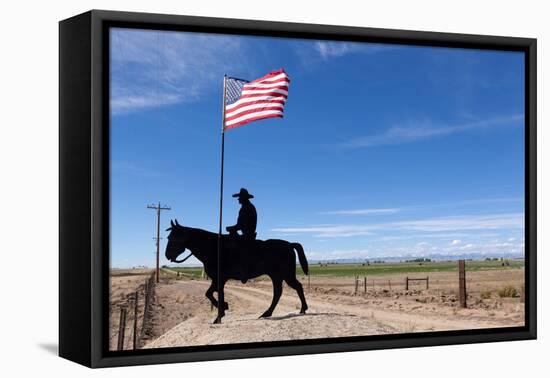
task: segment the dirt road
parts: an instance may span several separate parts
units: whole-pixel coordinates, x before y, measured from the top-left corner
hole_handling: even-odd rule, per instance
[[[210,283],[202,280],[168,281],[157,288],[158,303],[165,311],[155,320],[157,324],[172,325],[159,331],[160,336],[144,347],[148,348],[254,342],[261,341],[290,340],[370,335],[441,330],[487,328],[519,325],[523,320],[523,313],[512,305],[503,310],[474,308],[461,310],[456,307],[442,305],[427,299],[420,302],[414,298],[395,295],[380,297],[342,296],[341,293],[321,291],[306,292],[309,308],[307,315],[299,315],[299,300],[294,290],[286,286],[278,306],[270,319],[258,319],[259,315],[269,306],[272,297],[271,288],[264,283],[243,285],[238,282],[226,285],[226,299],[230,307],[221,325],[211,325],[216,313],[210,310],[210,303],[203,295]]]

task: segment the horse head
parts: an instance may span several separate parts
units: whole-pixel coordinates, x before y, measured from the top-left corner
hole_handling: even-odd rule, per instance
[[[191,255],[181,260],[177,260],[178,256],[182,254],[186,250],[188,241],[187,236],[185,232],[185,228],[179,224],[177,220],[174,221],[170,220],[171,226],[165,231],[171,231],[167,238],[168,242],[166,248],[165,256],[169,261],[177,263],[181,263],[188,259]]]

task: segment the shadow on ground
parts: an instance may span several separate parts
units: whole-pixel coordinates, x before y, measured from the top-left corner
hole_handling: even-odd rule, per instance
[[[37,345],[39,347],[45,351],[51,354],[58,355],[58,344],[56,343],[41,343]]]
[[[324,315],[327,316],[335,316],[333,315],[342,316],[349,316],[354,317],[357,315],[349,314],[343,314],[324,312],[322,313],[305,313],[307,314],[291,313],[286,315],[278,316],[273,316],[269,318],[266,318],[266,320],[282,320],[297,317],[301,317],[320,316]]]

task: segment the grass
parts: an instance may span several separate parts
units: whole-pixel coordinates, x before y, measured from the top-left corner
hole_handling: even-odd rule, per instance
[[[458,264],[455,260],[450,262],[394,263],[379,263],[363,266],[360,264],[329,264],[328,266],[316,264],[310,264],[309,268],[311,276],[348,277],[369,275],[369,276],[393,274],[408,273],[450,272],[458,270]],[[515,269],[524,267],[524,260],[508,260],[509,265],[502,265],[504,261],[466,261],[466,270],[471,271],[494,270],[502,270]],[[202,273],[202,267],[176,267],[169,269],[194,278],[200,278]],[[297,275],[304,275],[301,269],[298,265],[297,270]]]
[[[491,291],[487,290],[483,290],[485,291],[482,291],[480,295],[481,299],[490,299],[491,297]]]
[[[518,290],[514,286],[510,285],[506,285],[506,286],[499,290],[498,290],[497,294],[498,292],[499,297],[504,298],[511,298],[519,296]]]
[[[310,265],[310,274],[313,276],[333,276],[337,277],[341,276],[370,275],[368,276],[407,273],[451,272],[458,271],[458,263],[455,261],[445,262],[399,263],[380,263],[362,266],[361,264],[331,264],[322,267],[317,264]],[[502,265],[502,261],[466,261],[466,271],[494,270],[515,269],[524,267],[524,260],[509,260],[509,265]],[[301,268],[297,271],[301,274]]]

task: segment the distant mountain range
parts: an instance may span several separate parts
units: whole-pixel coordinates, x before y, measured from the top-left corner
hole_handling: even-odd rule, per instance
[[[514,254],[483,254],[474,252],[472,253],[450,254],[434,254],[416,255],[414,254],[398,256],[368,257],[370,258],[355,258],[335,259],[309,260],[309,264],[326,263],[330,262],[333,263],[352,264],[363,263],[367,261],[372,262],[401,262],[419,259],[429,259],[432,261],[455,261],[460,259],[469,260],[473,260],[497,259],[503,258],[506,259],[523,259],[524,255],[520,253]]]

